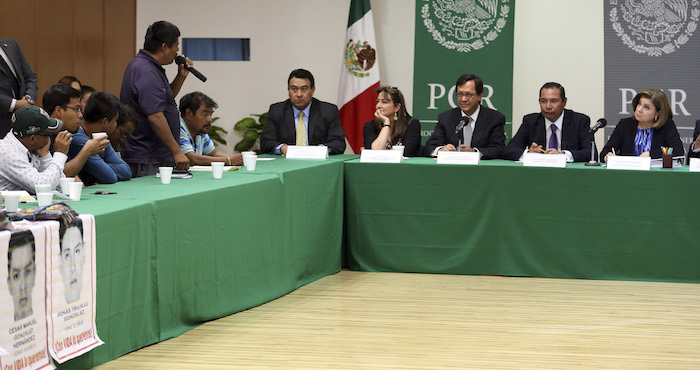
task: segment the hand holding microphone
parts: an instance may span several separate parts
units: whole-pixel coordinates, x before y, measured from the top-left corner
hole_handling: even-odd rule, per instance
[[[187,58],[181,55],[178,55],[175,59],[176,64],[181,65],[183,65],[185,69],[186,69],[193,74],[200,80],[203,82],[206,82],[207,78],[193,67],[187,65]]]

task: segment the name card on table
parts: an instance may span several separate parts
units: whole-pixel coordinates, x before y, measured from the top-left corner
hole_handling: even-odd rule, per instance
[[[523,160],[523,167],[543,167],[566,168],[566,154],[555,154],[533,153],[524,153]]]
[[[403,160],[402,150],[380,150],[362,149],[361,153],[360,162],[363,163],[401,163]]]
[[[437,156],[437,164],[449,164],[472,165],[478,165],[480,162],[480,154],[477,152],[468,152],[446,151],[438,151]]]
[[[689,165],[689,172],[700,172],[700,158],[690,158]]]
[[[325,145],[311,146],[299,146],[287,145],[287,151],[285,157],[291,159],[328,159],[328,149]]]
[[[628,170],[638,170],[649,171],[651,166],[651,158],[649,157],[625,156],[618,155],[607,157],[607,169]]]

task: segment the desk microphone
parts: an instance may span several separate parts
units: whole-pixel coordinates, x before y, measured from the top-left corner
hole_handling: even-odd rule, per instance
[[[193,74],[199,79],[203,82],[207,82],[207,78],[197,70],[196,69],[192,67],[188,67],[186,64],[186,59],[183,55],[178,55],[175,59],[176,64],[180,65],[184,65],[184,68],[191,72]]]
[[[605,127],[607,124],[607,120],[604,118],[600,118],[595,124],[594,126],[590,128],[589,132],[591,133],[595,133],[598,129]]]
[[[464,125],[465,126],[467,121],[466,117],[463,116],[456,127],[455,133],[458,134],[464,129]]]
[[[464,135],[463,131],[465,126],[467,122],[467,117],[463,116],[462,116],[456,128],[455,132],[458,138],[458,144],[457,151],[461,152],[462,140],[463,142]]]
[[[595,143],[595,139],[594,135],[591,135],[591,158],[589,162],[584,165],[589,166],[600,166],[600,163],[596,160],[597,152]],[[594,134],[597,130],[606,126],[608,121],[604,118],[600,118],[595,124],[594,126],[589,129],[589,133]]]

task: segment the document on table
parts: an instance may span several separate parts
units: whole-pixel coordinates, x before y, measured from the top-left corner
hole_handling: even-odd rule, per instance
[[[196,165],[194,166],[190,166],[189,170],[192,171],[205,171],[211,172],[213,167],[209,166]],[[237,170],[241,167],[239,166],[224,166],[223,169],[224,172],[229,171],[233,171]]]

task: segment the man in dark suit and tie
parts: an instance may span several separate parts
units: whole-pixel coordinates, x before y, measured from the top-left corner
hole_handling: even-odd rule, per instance
[[[345,150],[346,145],[344,132],[339,117],[338,109],[336,105],[314,99],[315,84],[313,75],[309,71],[302,69],[293,70],[288,79],[288,100],[270,105],[267,122],[261,137],[261,149],[262,153],[280,154],[285,155],[288,145],[306,146],[311,145],[324,145],[328,147],[330,154],[342,154]]]
[[[499,112],[480,105],[483,95],[483,82],[480,77],[472,74],[462,74],[456,82],[456,94],[458,102],[458,107],[441,113],[438,117],[438,122],[432,135],[426,143],[425,154],[429,156],[437,156],[437,151],[458,151],[459,141],[457,127],[461,120],[465,122],[461,143],[460,151],[479,152],[482,159],[490,159],[499,158],[505,145],[505,134],[504,130],[505,116]]]
[[[12,113],[25,106],[33,105],[37,96],[38,88],[36,75],[32,70],[22,53],[16,41],[9,38],[0,38],[0,138],[4,137],[12,127],[11,121]]]
[[[555,82],[549,82],[544,84],[540,90],[539,102],[541,107],[541,112],[526,115],[517,133],[507,145],[502,156],[506,159],[519,160],[527,152],[551,154],[565,154],[568,162],[580,162],[590,160],[592,135],[589,131],[590,125],[590,117],[564,108],[567,100],[563,86]]]

